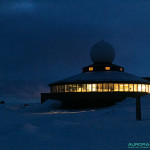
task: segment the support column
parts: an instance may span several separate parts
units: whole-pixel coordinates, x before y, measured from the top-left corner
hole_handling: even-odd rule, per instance
[[[136,97],[136,120],[141,120],[141,107],[140,96]]]

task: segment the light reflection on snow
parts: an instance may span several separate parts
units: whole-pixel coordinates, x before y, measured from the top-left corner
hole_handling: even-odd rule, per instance
[[[96,110],[86,110],[84,111],[52,111],[48,112],[34,113],[30,113],[33,114],[42,114],[40,115],[44,114],[48,114],[46,115],[51,114],[74,114],[79,113],[92,112]]]

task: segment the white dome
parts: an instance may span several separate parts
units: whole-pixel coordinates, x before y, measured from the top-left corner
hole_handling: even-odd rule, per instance
[[[94,63],[100,62],[105,63],[112,63],[115,57],[115,51],[112,45],[107,42],[103,41],[99,41],[101,42],[98,42],[92,46],[90,54],[91,58]]]

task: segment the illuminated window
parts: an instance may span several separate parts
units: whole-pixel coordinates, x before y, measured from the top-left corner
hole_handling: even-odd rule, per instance
[[[105,67],[105,70],[110,70],[110,67]]]
[[[87,84],[87,92],[91,92],[91,84]]]
[[[141,84],[138,84],[138,92],[141,92],[142,88],[141,89]]]
[[[136,84],[134,84],[134,92],[138,92],[138,85]]]
[[[72,91],[73,92],[77,92],[77,84],[73,84]]]
[[[82,84],[77,84],[77,92],[82,92]]]
[[[149,86],[149,94],[150,92],[150,84]]]
[[[89,71],[93,71],[93,67],[89,67]]]
[[[110,83],[109,86],[109,92],[113,92],[114,90],[113,83]]]
[[[146,90],[146,85],[144,84],[142,84],[142,92],[145,92]]]
[[[129,90],[128,84],[124,84],[124,91],[126,92],[130,91]]]
[[[82,92],[86,92],[86,84],[82,84]]]
[[[146,87],[146,92],[149,92],[149,89],[147,84]]]
[[[132,92],[133,92],[133,84],[129,84],[129,91]]]
[[[107,83],[103,83],[103,92],[108,92],[109,90],[109,84]]]
[[[114,84],[114,91],[118,91],[119,90],[118,85],[119,84]]]
[[[102,84],[98,84],[98,92],[102,92]]]
[[[123,68],[120,68],[120,71],[123,71]]]
[[[65,92],[72,92],[72,85],[65,85]]]
[[[92,92],[97,92],[97,84],[92,84]]]
[[[59,85],[58,88],[58,92],[65,92],[65,86],[63,85]]]
[[[123,84],[119,84],[119,91],[124,91],[124,89]]]

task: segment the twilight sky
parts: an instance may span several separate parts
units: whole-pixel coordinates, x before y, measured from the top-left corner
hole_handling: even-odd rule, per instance
[[[125,67],[126,72],[139,76],[150,76],[150,0],[69,0],[1,0],[0,3],[0,80],[1,82],[0,87],[1,95],[7,97],[22,98],[33,98],[40,97],[40,92],[48,92],[49,89],[47,84],[81,72],[81,68],[92,63],[89,54],[91,46],[96,42],[104,39],[112,44],[116,50],[116,57],[114,63]]]

